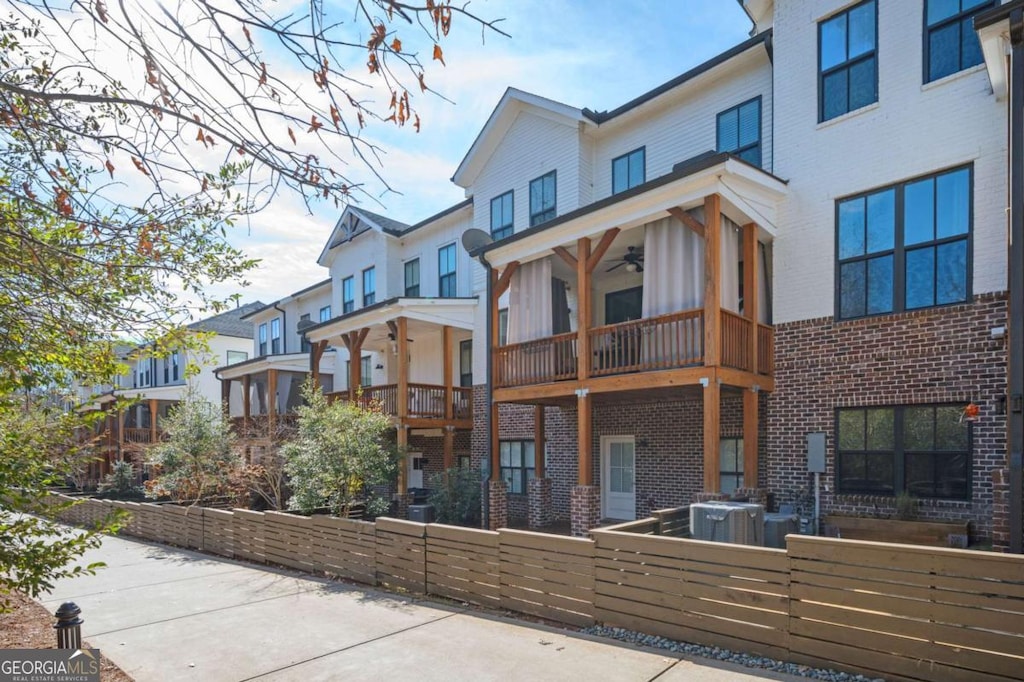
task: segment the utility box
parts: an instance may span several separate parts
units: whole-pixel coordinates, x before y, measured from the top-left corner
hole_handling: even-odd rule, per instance
[[[770,513],[765,515],[764,542],[765,546],[773,548],[786,549],[786,535],[791,534],[799,534],[801,529],[799,517],[795,514]]]
[[[691,536],[693,539],[751,545],[764,546],[764,508],[758,504],[730,502],[691,503],[690,510]]]
[[[821,432],[807,433],[807,471],[810,473],[826,473],[826,434]]]
[[[408,516],[410,521],[422,523],[433,523],[435,520],[435,509],[434,505],[428,504],[415,504],[408,507]]]

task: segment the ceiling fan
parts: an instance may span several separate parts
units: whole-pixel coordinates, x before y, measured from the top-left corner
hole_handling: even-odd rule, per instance
[[[643,251],[643,247],[628,246],[625,254],[619,258],[612,259],[605,262],[613,262],[616,264],[606,270],[607,273],[625,265],[628,272],[642,272],[644,259]]]

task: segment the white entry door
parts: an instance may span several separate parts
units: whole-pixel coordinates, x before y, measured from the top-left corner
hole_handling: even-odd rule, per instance
[[[421,488],[424,487],[423,474],[423,457],[422,453],[409,452],[407,457],[408,465],[407,487]]]
[[[623,520],[636,520],[635,469],[635,445],[633,436],[602,436],[601,441],[602,463],[602,514],[604,518]]]

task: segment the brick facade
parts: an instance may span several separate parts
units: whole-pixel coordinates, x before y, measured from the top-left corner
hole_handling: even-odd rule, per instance
[[[529,509],[528,524],[529,529],[544,529],[552,524],[552,483],[551,478],[532,478],[528,483],[528,505]]]
[[[1006,394],[1007,339],[993,339],[990,329],[1006,326],[1005,294],[988,294],[976,297],[972,303],[840,322],[830,317],[775,326],[775,391],[768,397],[766,485],[779,502],[795,502],[801,491],[810,485],[814,477],[806,472],[806,433],[827,433],[827,472],[822,475],[821,513],[888,514],[895,510],[895,498],[835,494],[835,421],[837,408],[959,402],[973,401],[981,407],[980,419],[972,425],[972,495],[970,501],[919,500],[919,517],[937,520],[970,520],[972,537],[992,538],[993,471],[1005,465],[1006,419],[1000,412],[1000,398]]]
[[[508,494],[504,480],[491,480],[485,484],[489,502],[489,529],[492,530],[508,527],[509,523],[508,508]]]
[[[600,487],[595,485],[591,486],[583,486],[577,485],[572,488],[571,499],[571,532],[573,536],[586,537],[589,530],[599,524],[600,516]]]

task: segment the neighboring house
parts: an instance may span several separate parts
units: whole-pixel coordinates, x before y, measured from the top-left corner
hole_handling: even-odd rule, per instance
[[[332,317],[332,293],[330,280],[324,280],[272,303],[254,308],[241,319],[251,327],[250,341],[247,347],[248,358],[238,362],[229,362],[214,371],[221,382],[222,399],[227,403],[236,433],[247,448],[266,447],[287,433],[294,421],[295,408],[302,403],[301,386],[311,372],[311,346],[301,332]],[[335,352],[319,348],[315,356],[323,390],[332,391],[335,364]]]
[[[107,418],[97,426],[96,442],[103,455],[96,472],[98,478],[106,474],[114,461],[124,459],[138,463],[144,462],[144,451],[163,437],[161,422],[184,395],[190,386],[206,399],[216,402],[221,399],[221,387],[213,370],[216,365],[246,360],[251,347],[251,324],[242,318],[264,305],[257,301],[185,326],[188,331],[205,333],[205,351],[188,350],[174,351],[160,358],[152,357],[150,345],[119,347],[119,356],[127,367],[125,374],[119,377],[114,386],[92,387],[81,397],[84,405],[107,412]],[[120,411],[114,409],[115,401],[120,398],[135,400],[134,404]],[[198,371],[192,376],[186,376],[186,367],[192,365]]]

